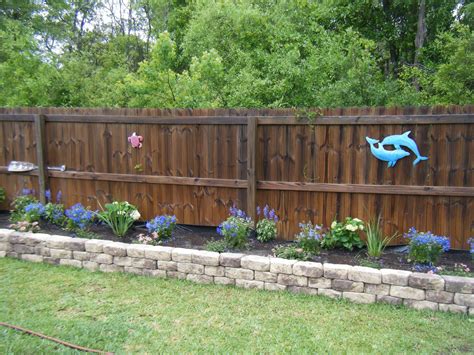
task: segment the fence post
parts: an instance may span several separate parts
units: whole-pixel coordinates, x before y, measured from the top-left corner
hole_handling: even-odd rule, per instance
[[[47,151],[46,153],[47,146],[46,141],[45,120],[45,116],[40,114],[34,116],[35,133],[36,149],[37,157],[38,175],[39,195],[39,199],[42,204],[47,203],[45,193],[48,186],[49,185],[48,180],[47,157]]]
[[[247,126],[247,180],[248,184],[247,189],[247,213],[255,222],[256,216],[256,162],[257,140],[257,117],[248,117]]]

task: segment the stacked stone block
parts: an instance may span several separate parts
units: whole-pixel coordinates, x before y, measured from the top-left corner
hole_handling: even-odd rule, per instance
[[[417,309],[453,312],[474,315],[474,278],[433,275],[400,270],[384,269],[380,270],[358,266],[290,260],[277,258],[231,253],[221,253],[188,249],[123,243],[101,240],[93,240],[36,233],[22,233],[0,228],[0,257],[8,256],[34,262],[64,265],[96,271],[109,272],[124,272],[155,277],[184,279],[194,282],[206,284],[233,285],[239,287],[273,291],[286,290],[292,292],[346,299],[358,303],[387,303],[395,305],[403,305]]]

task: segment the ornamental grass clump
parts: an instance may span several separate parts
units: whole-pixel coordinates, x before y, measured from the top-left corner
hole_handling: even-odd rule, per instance
[[[97,213],[97,216],[99,220],[107,224],[112,230],[115,235],[119,237],[124,237],[135,221],[136,221],[140,218],[140,214],[135,206],[126,201],[115,201],[112,203],[105,205],[101,212]]]
[[[161,216],[157,216],[153,219],[147,222],[146,227],[149,234],[140,234],[138,237],[138,241],[143,244],[159,245],[161,241],[170,238],[172,235],[172,233],[176,226],[177,220],[176,216],[163,215]]]
[[[251,218],[247,216],[245,212],[241,210],[231,206],[230,211],[230,216],[223,222],[217,227],[217,233],[225,238],[226,241],[229,246],[235,248],[242,248],[246,245],[251,231],[253,226],[253,222]]]
[[[269,209],[271,208],[267,205],[262,209],[257,206],[257,216],[261,217],[256,225],[256,238],[261,242],[267,242],[272,240],[276,238],[277,234],[277,227],[278,217],[274,209]]]
[[[326,235],[323,232],[323,226],[315,224],[314,226],[311,222],[306,223],[299,223],[300,231],[295,237],[296,242],[300,248],[301,248],[306,252],[313,254],[318,254],[320,251],[322,241]]]
[[[362,220],[355,218],[348,217],[342,222],[333,221],[328,232],[322,242],[322,246],[327,249],[338,248],[344,248],[349,250],[353,250],[355,246],[355,248],[362,248],[364,244],[360,237],[359,233],[364,230],[364,224]]]
[[[391,242],[390,241],[397,237],[398,233],[394,233],[391,237],[384,237],[382,232],[381,225],[381,219],[380,214],[377,219],[372,220],[366,223],[365,227],[367,239],[366,241],[367,251],[368,256],[375,258],[380,258],[387,245]]]
[[[409,240],[408,251],[408,261],[412,261],[417,264],[432,265],[436,264],[442,253],[449,251],[450,247],[450,241],[448,237],[435,235],[430,232],[419,232],[413,227],[403,236]]]

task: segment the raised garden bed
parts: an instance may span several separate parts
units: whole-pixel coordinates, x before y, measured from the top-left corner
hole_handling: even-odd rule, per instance
[[[413,264],[407,261],[406,249],[401,246],[387,248],[380,259],[374,260],[367,257],[365,249],[350,251],[341,249],[321,250],[320,254],[312,257],[310,261],[318,262],[366,266],[378,268],[389,268],[405,270],[413,270]],[[217,234],[216,229],[212,227],[207,227],[183,225],[179,225],[173,233],[172,238],[163,241],[163,246],[205,250],[207,242],[214,240],[223,240],[221,236]],[[468,273],[461,273],[462,276],[474,276],[474,264],[469,251],[451,250],[441,255],[438,266],[442,267],[445,273],[453,273],[456,264],[463,264],[472,271]],[[137,243],[138,234],[147,233],[143,223],[136,223],[124,238],[119,238],[112,233],[111,229],[104,225],[95,225],[90,228],[91,235],[98,239],[108,240],[126,243]],[[279,240],[263,243],[251,237],[246,248],[230,250],[229,251],[251,255],[268,256],[273,256],[273,249],[279,245],[290,245],[291,242]],[[73,232],[69,232],[54,225],[41,221],[41,233],[77,237]],[[9,218],[9,212],[0,212],[0,228],[6,228],[10,225]]]
[[[342,298],[359,303],[386,303],[436,311],[443,311],[474,315],[474,278],[465,277],[433,275],[385,268],[380,270],[366,267],[337,264],[301,261],[236,253],[221,253],[190,249],[125,243],[94,239],[77,238],[39,233],[23,233],[0,228],[0,257],[12,257],[34,262],[44,262],[88,269],[92,271],[115,272],[124,272],[155,277],[177,278],[199,283],[211,283],[272,291],[286,291],[337,298]]]

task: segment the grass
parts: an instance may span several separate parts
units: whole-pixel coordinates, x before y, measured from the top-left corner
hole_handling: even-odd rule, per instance
[[[164,353],[202,352],[237,353],[259,352],[272,353],[348,353],[433,353],[472,352],[474,348],[474,321],[465,316],[442,313],[422,312],[385,305],[360,305],[318,297],[280,292],[276,293],[211,285],[197,285],[185,281],[157,279],[125,274],[103,274],[65,267],[37,264],[0,257],[0,321],[22,326],[39,332],[87,347],[121,353],[131,352]],[[55,351],[70,353],[74,351],[51,342],[0,327],[0,353],[49,353]]]

